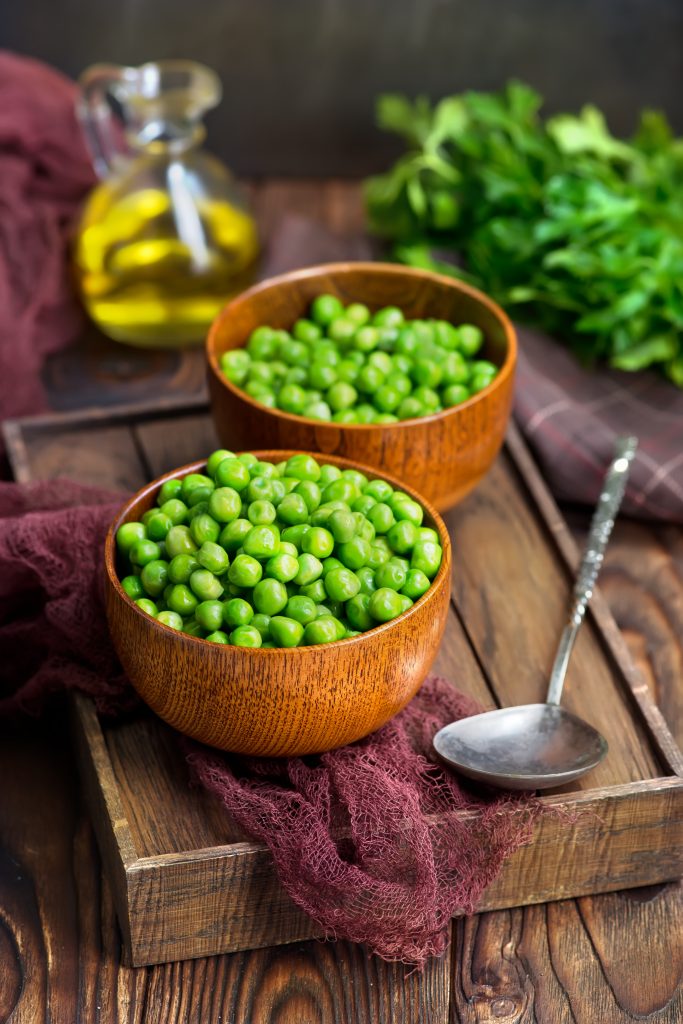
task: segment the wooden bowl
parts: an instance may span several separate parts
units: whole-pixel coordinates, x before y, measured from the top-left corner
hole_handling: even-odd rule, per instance
[[[421,496],[387,474],[380,474],[394,486],[410,493],[425,508],[425,523],[438,530],[443,550],[442,565],[430,588],[405,614],[358,636],[330,644],[290,649],[250,649],[216,644],[175,631],[143,613],[123,591],[117,574],[115,534],[121,523],[139,519],[155,502],[157,492],[166,480],[205,470],[205,462],[198,462],[173,471],[146,486],[124,505],[108,532],[105,544],[105,592],[108,623],[115,649],[134,688],[155,713],[179,731],[208,744],[237,753],[266,756],[289,756],[316,753],[347,744],[376,730],[409,702],[421,685],[435,657],[446,622],[450,597],[451,551],[448,533],[438,514]],[[324,460],[342,468],[359,469],[370,478],[380,475],[367,467],[334,456]],[[262,451],[254,453],[264,461],[280,461],[295,453],[291,451]]]
[[[461,500],[487,472],[502,444],[511,409],[517,350],[515,330],[502,309],[484,294],[453,278],[393,265],[363,262],[324,265],[285,274],[253,287],[228,304],[211,326],[207,341],[208,377],[213,415],[219,438],[230,449],[256,447],[293,448],[341,455],[390,473],[414,488],[443,512]],[[223,377],[218,360],[225,351],[244,346],[252,330],[262,324],[288,329],[306,312],[313,298],[322,293],[332,293],[346,303],[358,300],[374,310],[387,305],[399,306],[408,318],[437,318],[475,324],[483,330],[486,339],[481,355],[502,368],[488,388],[459,405],[427,417],[380,425],[351,425],[321,422],[263,406]]]

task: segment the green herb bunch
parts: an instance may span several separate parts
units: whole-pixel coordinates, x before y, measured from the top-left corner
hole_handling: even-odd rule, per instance
[[[394,94],[378,98],[378,125],[403,137],[409,149],[386,174],[366,180],[365,193],[370,229],[392,242],[394,257],[402,262],[459,276],[485,289],[518,319],[533,322],[570,343],[584,360],[602,359],[625,371],[658,364],[676,385],[683,388],[683,139],[675,139],[665,118],[657,112],[643,112],[636,135],[626,143],[611,136],[600,110],[588,105],[579,114],[540,118],[541,97],[527,86],[513,81],[500,93],[469,92],[446,98],[434,106],[423,97],[412,102]]]

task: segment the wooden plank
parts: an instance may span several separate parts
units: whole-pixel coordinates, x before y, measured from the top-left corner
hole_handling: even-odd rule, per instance
[[[149,469],[151,479],[180,466],[205,458],[214,450],[220,447],[209,413],[205,411],[194,415],[178,417],[172,424],[162,419],[139,424],[133,428]]]

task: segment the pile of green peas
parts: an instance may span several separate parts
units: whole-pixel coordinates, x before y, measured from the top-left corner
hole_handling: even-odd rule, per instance
[[[120,525],[115,538],[125,568],[120,585],[141,610],[170,627],[213,642],[253,648],[292,647],[327,643],[354,636],[402,614],[428,590],[443,558],[438,532],[423,525],[423,508],[408,495],[381,479],[370,480],[361,472],[318,463],[314,457],[301,453],[276,464],[260,461],[251,453],[238,455],[223,448],[210,454],[205,472],[166,481],[159,490],[156,506],[143,513],[141,520]]]
[[[469,323],[457,327],[444,320],[405,320],[401,309],[389,305],[372,314],[367,306],[359,302],[344,306],[337,297],[324,293],[313,300],[307,318],[297,320],[290,332],[263,325],[254,329],[245,347],[224,353],[219,362],[226,377],[262,405],[309,418],[348,424],[381,424],[428,416],[461,403],[488,386],[499,370],[492,362],[475,358],[484,341],[481,329]]]

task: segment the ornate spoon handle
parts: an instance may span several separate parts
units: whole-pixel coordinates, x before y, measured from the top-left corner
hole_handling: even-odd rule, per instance
[[[615,519],[623,498],[630,466],[636,451],[638,442],[636,437],[617,438],[613,460],[606,474],[600,497],[592,518],[585,551],[579,569],[573,593],[573,601],[568,622],[563,632],[551,674],[546,703],[559,704],[568,664],[578,630],[583,620],[586,608],[592,596],[594,586],[602,564],[606,547],[613,528]]]

